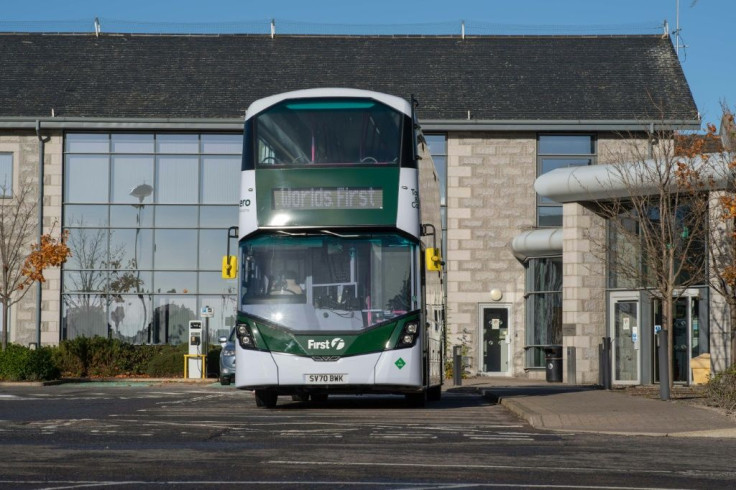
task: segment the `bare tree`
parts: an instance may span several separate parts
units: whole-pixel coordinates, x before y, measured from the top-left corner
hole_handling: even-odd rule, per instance
[[[704,155],[703,158],[708,158],[719,173],[719,179],[727,183],[721,191],[711,199],[711,225],[709,231],[708,251],[709,263],[709,284],[726,302],[729,312],[729,336],[731,351],[730,359],[732,364],[736,363],[736,200],[734,176],[736,169],[736,153],[731,146],[731,138],[725,138],[728,146],[722,151]],[[722,124],[727,131],[733,131],[734,123],[734,116],[728,109],[727,105],[723,101],[722,106],[724,114]],[[716,128],[709,124],[705,140],[722,142],[716,134]]]
[[[27,293],[31,284],[35,282],[46,282],[42,272],[49,266],[60,266],[70,254],[66,242],[66,235],[62,234],[57,240],[49,234],[42,235],[38,243],[33,244],[37,231],[37,203],[36,188],[30,180],[22,178],[16,189],[7,183],[0,184],[2,195],[11,198],[0,201],[0,302],[2,302],[2,350],[6,350],[8,338],[8,316],[9,308],[20,301]]]
[[[688,287],[706,284],[706,244],[708,220],[708,190],[715,185],[713,173],[708,162],[689,153],[683,154],[676,150],[676,140],[671,130],[649,135],[648,141],[636,135],[628,135],[624,139],[629,142],[616,156],[614,163],[601,167],[582,167],[571,170],[567,191],[576,190],[578,201],[588,201],[588,206],[607,220],[608,232],[606,238],[602,240],[591,233],[589,239],[595,246],[591,248],[608,264],[609,274],[618,288],[643,290],[661,304],[662,328],[666,330],[669,347],[673,345],[673,310],[677,300],[683,297]],[[668,349],[668,378],[671,387],[673,380],[673,353]]]

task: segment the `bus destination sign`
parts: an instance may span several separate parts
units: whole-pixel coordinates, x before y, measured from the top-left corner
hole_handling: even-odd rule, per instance
[[[309,188],[281,188],[273,189],[273,210],[311,210],[334,209],[383,209],[383,189],[370,187],[311,187]]]

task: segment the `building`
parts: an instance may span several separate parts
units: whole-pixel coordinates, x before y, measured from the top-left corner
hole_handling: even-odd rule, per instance
[[[608,333],[612,293],[602,263],[591,275],[589,245],[585,232],[598,218],[576,203],[559,204],[534,193],[536,176],[558,167],[604,164],[626,145],[643,139],[656,129],[698,129],[700,125],[696,106],[669,37],[651,35],[450,37],[326,36],[63,34],[3,34],[0,39],[3,67],[0,86],[0,169],[18,186],[26,176],[37,184],[42,159],[43,225],[48,232],[56,223],[70,231],[74,255],[60,272],[50,271],[38,305],[37,290],[13,308],[10,329],[11,342],[52,344],[79,335],[113,335],[132,342],[180,342],[187,322],[206,304],[216,311],[212,331],[225,330],[231,321],[235,283],[219,278],[220,259],[226,248],[226,229],[237,222],[237,178],[244,111],[253,100],[276,93],[305,88],[339,86],[374,90],[419,100],[419,116],[444,185],[446,283],[451,344],[462,344],[471,373],[545,378],[545,347],[574,347],[574,382],[598,382],[598,344]],[[708,317],[699,326],[707,330]]]

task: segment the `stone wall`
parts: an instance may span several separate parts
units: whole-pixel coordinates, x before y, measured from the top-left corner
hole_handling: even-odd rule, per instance
[[[62,139],[60,133],[42,133],[50,138],[45,144],[44,189],[43,209],[44,219],[44,233],[53,232],[57,236],[61,228],[62,162]],[[13,154],[13,183],[16,190],[22,185],[30,185],[33,196],[37,196],[38,186],[39,143],[35,131],[8,131],[0,135],[0,152],[8,152]],[[50,345],[57,344],[59,340],[60,322],[60,269],[50,269],[44,272],[46,282],[42,285],[41,318],[41,345]],[[37,300],[38,288],[34,283],[23,298],[11,308],[9,327],[9,342],[25,345],[37,341]],[[22,247],[29,251],[32,243],[38,243],[38,238],[34,233],[34,238]],[[34,215],[32,222],[33,230],[37,228],[37,219]]]
[[[489,292],[496,288],[504,294],[497,304],[511,306],[510,320],[512,347],[511,372],[515,375],[524,375],[524,268],[512,254],[509,245],[511,239],[521,232],[532,228],[535,222],[535,196],[533,185],[536,175],[536,133],[452,133],[448,135],[447,200],[447,251],[448,331],[451,345],[465,345],[471,372],[476,373],[480,369],[479,333],[479,305],[493,303]]]

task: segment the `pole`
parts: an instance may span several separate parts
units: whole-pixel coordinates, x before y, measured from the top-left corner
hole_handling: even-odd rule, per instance
[[[462,385],[462,346],[453,346],[453,365],[454,385],[458,386]]]
[[[670,398],[668,350],[669,349],[668,344],[667,330],[663,329],[657,333],[658,361],[659,368],[660,398],[662,400],[669,400]]]

